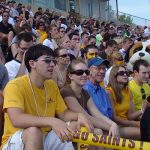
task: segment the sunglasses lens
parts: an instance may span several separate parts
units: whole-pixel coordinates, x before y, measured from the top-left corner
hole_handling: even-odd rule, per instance
[[[46,64],[50,64],[52,61],[56,66],[57,61],[53,59],[45,59],[44,61]]]
[[[146,97],[145,90],[142,88],[141,87],[142,99],[146,99]]]
[[[88,75],[90,74],[90,71],[89,70],[85,70],[85,74]]]
[[[64,54],[59,56],[64,58],[70,55],[68,54]]]
[[[116,74],[122,76],[125,75],[129,76],[129,73],[126,71],[121,71]]]
[[[77,71],[73,71],[72,74],[77,74],[75,75],[80,76],[84,74],[85,73],[87,75],[89,75],[90,71],[88,70],[75,70]]]

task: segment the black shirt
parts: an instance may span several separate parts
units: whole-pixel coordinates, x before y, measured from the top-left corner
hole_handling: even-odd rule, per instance
[[[14,33],[13,26],[12,25],[8,23],[7,26],[4,25],[2,21],[0,23],[0,32],[5,33],[3,34],[7,34],[11,31],[13,31]]]

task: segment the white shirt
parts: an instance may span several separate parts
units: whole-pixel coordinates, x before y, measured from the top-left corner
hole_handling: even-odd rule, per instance
[[[119,50],[119,51],[123,57],[124,60],[126,54],[126,50],[122,48],[122,49]]]
[[[5,65],[5,66],[8,72],[9,80],[11,80],[15,78],[17,76],[19,69],[21,65],[20,63],[15,60],[14,60],[7,62]],[[26,75],[28,72],[26,68],[25,73]]]
[[[47,46],[53,50],[54,51],[57,47],[58,49],[58,46],[55,41],[54,39],[48,40],[50,39],[46,39],[43,41],[43,45]]]
[[[104,86],[107,87],[109,82],[110,70],[111,72],[112,67],[111,67],[106,71],[104,79]]]

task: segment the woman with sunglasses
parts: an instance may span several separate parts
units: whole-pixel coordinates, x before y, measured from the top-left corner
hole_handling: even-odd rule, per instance
[[[65,85],[67,72],[67,68],[70,62],[70,58],[67,50],[62,48],[56,48],[58,49],[54,49],[56,50],[54,51],[57,62],[57,64],[54,68],[53,76],[53,80],[57,83],[58,87],[61,88]]]
[[[109,80],[109,84],[107,88],[110,98],[112,105],[113,111],[113,115],[114,121],[122,127],[123,127],[121,133],[119,134],[123,135],[124,138],[139,139],[140,139],[140,125],[139,121],[136,121],[142,116],[143,112],[141,110],[136,112],[134,110],[134,105],[132,100],[132,96],[130,91],[128,87],[128,73],[125,67],[120,65],[115,65],[117,66],[113,66],[110,72]],[[145,106],[145,104],[143,104],[143,109]]]
[[[45,25],[43,21],[40,21],[37,25],[36,30],[39,41],[39,43],[44,43],[42,42],[46,39],[48,35],[47,36]]]
[[[87,91],[84,90],[83,87],[86,83],[88,76],[90,73],[85,63],[80,60],[73,60],[69,66],[68,69],[68,78],[70,82],[71,83],[61,89],[61,93],[68,107],[71,110],[75,112],[82,112],[90,119],[93,124],[95,132],[96,133],[101,133],[101,130],[99,129],[102,129],[107,132],[109,132],[109,135],[113,136],[117,136],[119,135],[118,131],[118,127],[115,122],[112,121],[103,115],[102,114],[97,108],[90,97],[90,96]],[[97,116],[98,117],[93,117],[93,116]]]

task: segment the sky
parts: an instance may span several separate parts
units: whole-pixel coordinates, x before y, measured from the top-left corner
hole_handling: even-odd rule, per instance
[[[118,0],[118,8],[120,12],[124,12],[129,14],[137,16],[148,19],[150,20],[150,0]],[[137,19],[133,17],[133,19],[136,24],[143,25],[150,25],[150,21],[146,21],[141,19]],[[116,0],[110,0],[110,4],[111,4],[113,9],[116,9]]]

